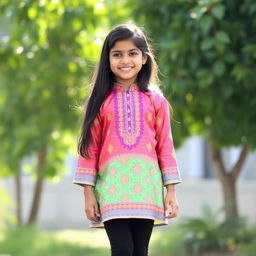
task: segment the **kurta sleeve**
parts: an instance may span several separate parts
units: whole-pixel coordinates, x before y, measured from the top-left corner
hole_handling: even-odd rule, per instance
[[[165,186],[169,184],[177,184],[181,182],[181,179],[179,169],[177,165],[176,157],[173,142],[171,129],[170,118],[170,113],[167,99],[163,96],[159,96],[157,100],[156,114],[155,125],[157,145],[156,146],[156,152],[158,156],[158,160],[159,164],[162,174],[163,179],[163,183]]]
[[[102,124],[101,119],[99,114],[98,114],[95,119],[90,128],[91,134],[91,139],[89,144],[88,149],[89,158],[83,158],[83,157],[79,155],[76,168],[73,179],[73,183],[79,185],[84,186],[85,184],[95,186],[98,168],[98,163],[101,145],[101,140]]]

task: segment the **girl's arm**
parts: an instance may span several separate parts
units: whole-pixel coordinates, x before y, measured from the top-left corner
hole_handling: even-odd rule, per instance
[[[155,127],[157,143],[156,148],[156,152],[158,156],[159,167],[160,167],[162,174],[164,186],[166,186],[169,184],[177,184],[181,182],[180,172],[177,164],[175,151],[173,141],[170,120],[170,114],[169,109],[168,102],[163,96],[157,95],[156,110],[156,116]]]
[[[101,136],[102,126],[101,122],[100,115],[98,114],[95,119],[90,128],[91,136],[90,145],[89,143],[88,150],[89,158],[83,158],[83,157],[79,155],[76,168],[73,179],[73,183],[81,186],[88,185],[95,186],[98,169],[98,163],[100,151],[101,143]]]
[[[96,179],[98,170],[98,163],[101,147],[101,139],[102,125],[100,117],[100,114],[98,114],[90,128],[91,136],[90,145],[89,143],[88,150],[89,158],[84,158],[81,156],[78,157],[77,166],[74,175],[73,179],[73,183],[84,187],[85,207],[85,212],[88,219],[92,221],[98,222],[100,215],[98,204],[94,194],[93,189],[96,183]]]
[[[156,119],[155,126],[157,143],[156,147],[156,151],[158,156],[159,164],[162,174],[164,186],[166,187],[167,191],[164,202],[166,214],[166,218],[172,218],[177,216],[179,208],[176,196],[175,189],[175,185],[181,182],[180,172],[177,164],[170,123],[170,114],[169,110],[168,101],[164,97],[158,95],[159,99],[157,100]]]
[[[173,218],[177,216],[178,216],[179,211],[179,207],[176,196],[175,190],[175,186],[174,184],[170,184],[166,186],[167,192],[166,197],[165,195],[164,205],[166,214],[166,218]]]
[[[100,213],[97,200],[96,199],[93,192],[93,186],[88,185],[84,185],[84,189],[85,205],[85,213],[88,219],[92,221],[98,222],[100,217]]]

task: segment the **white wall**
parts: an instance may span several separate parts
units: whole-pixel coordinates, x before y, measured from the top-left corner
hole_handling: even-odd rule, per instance
[[[204,176],[205,161],[204,142],[198,137],[192,137],[185,142],[182,148],[176,151],[177,159],[183,180],[183,183],[177,185],[177,194],[180,205],[180,216],[177,221],[186,216],[197,216],[201,214],[201,204],[208,203],[215,212],[222,206],[222,191],[219,182],[214,179],[202,179]],[[47,181],[45,181],[39,217],[39,225],[43,228],[51,229],[74,228],[83,229],[88,227],[88,223],[85,217],[84,211],[83,192],[82,187],[72,184],[72,176],[77,161],[73,157],[67,156],[67,172],[66,176],[60,183],[52,184]],[[239,208],[241,215],[247,216],[250,222],[256,224],[256,164],[255,166],[256,155],[252,152],[245,163],[237,186]],[[24,207],[22,214],[24,220],[27,220],[30,205],[32,200],[33,182],[30,177],[24,176],[22,180],[23,193],[22,196]],[[235,159],[239,150],[235,148],[230,150],[225,150],[223,155],[226,164],[230,166]],[[2,182],[9,191],[12,196],[14,195],[14,183],[12,178],[0,181],[0,186]]]
[[[84,229],[88,227],[88,224],[84,214],[83,188],[72,183],[71,177],[67,177],[58,184],[52,184],[47,181],[44,185],[44,192],[43,192],[38,224],[41,227],[47,229],[69,229],[73,228],[80,229]],[[208,204],[215,213],[222,205],[221,188],[218,181],[205,179],[185,179],[181,184],[177,185],[177,195],[180,206],[180,217],[175,220],[170,222],[182,220],[181,219],[186,216],[197,216],[201,215],[201,205],[204,203]],[[246,181],[241,179],[238,184],[238,197],[240,214],[249,218],[249,222],[256,224],[256,181]],[[33,185],[30,179],[26,179],[23,183],[23,197],[24,207],[22,215],[24,220],[28,217],[29,206],[31,201],[32,191]],[[7,179],[5,183],[12,196],[14,193],[14,184],[12,179]]]

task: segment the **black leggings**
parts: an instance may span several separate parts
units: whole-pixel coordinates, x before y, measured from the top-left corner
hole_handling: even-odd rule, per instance
[[[149,219],[138,219],[132,218],[130,219],[115,219],[104,222],[105,229],[107,233],[110,242],[111,248],[112,256],[148,256],[148,248],[149,242],[151,235],[154,221]]]

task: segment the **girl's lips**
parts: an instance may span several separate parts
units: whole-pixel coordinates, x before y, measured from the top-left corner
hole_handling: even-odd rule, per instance
[[[118,69],[122,70],[120,71],[127,72],[129,71],[133,68],[131,67],[122,67]]]

